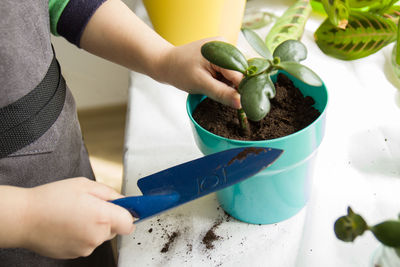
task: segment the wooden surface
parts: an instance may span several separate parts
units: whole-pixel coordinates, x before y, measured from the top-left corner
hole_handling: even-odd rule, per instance
[[[123,149],[125,126],[126,105],[120,105],[119,106],[115,106],[92,109],[79,111],[78,114],[84,138],[89,154],[92,165],[98,182],[104,183],[110,186],[120,192],[121,188],[123,167],[122,162]]]

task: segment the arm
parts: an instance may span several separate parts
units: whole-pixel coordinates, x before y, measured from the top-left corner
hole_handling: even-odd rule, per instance
[[[26,224],[25,214],[27,213],[27,205],[28,207],[27,197],[28,189],[26,189],[10,186],[0,186],[0,244],[0,248],[18,247],[22,242],[23,238],[25,234]]]
[[[98,8],[87,24],[80,40],[80,46],[87,51],[138,72],[144,73],[161,82],[168,83],[190,93],[203,93],[218,101],[236,108],[240,108],[240,97],[235,89],[216,79],[218,71],[237,86],[242,78],[242,74],[237,72],[222,69],[211,64],[203,58],[200,52],[201,45],[211,39],[199,41],[179,47],[175,47],[162,38],[143,22],[120,0],[108,0]]]
[[[134,230],[133,219],[127,210],[105,201],[122,197],[122,196],[109,187],[84,178],[72,178],[28,189],[9,186],[0,186],[0,248],[10,248],[19,247],[26,248],[48,257],[64,259],[90,255],[94,249],[105,241],[111,239],[117,234],[129,234]]]

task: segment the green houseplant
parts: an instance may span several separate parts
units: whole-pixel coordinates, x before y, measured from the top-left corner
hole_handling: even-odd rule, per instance
[[[400,217],[395,220],[387,220],[372,226],[368,225],[362,216],[356,213],[348,206],[347,215],[342,216],[337,219],[334,225],[334,231],[337,238],[345,242],[352,242],[359,236],[363,235],[366,231],[370,231],[374,236],[383,246],[382,248],[373,260],[373,266],[392,267],[400,266]]]
[[[238,111],[242,127],[246,127],[246,116],[251,120],[258,120],[267,115],[270,108],[270,98],[275,97],[275,89],[274,84],[277,78],[277,71],[288,76],[295,86],[300,89],[303,95],[312,97],[315,101],[314,106],[321,114],[309,125],[301,130],[283,137],[268,140],[250,141],[236,140],[216,135],[199,125],[192,115],[196,108],[206,97],[201,95],[189,95],[187,101],[187,109],[196,143],[204,155],[235,147],[252,146],[272,147],[285,150],[283,154],[274,164],[248,180],[218,192],[217,197],[223,209],[235,218],[249,223],[262,224],[274,223],[290,218],[305,206],[311,190],[313,165],[317,149],[323,138],[325,125],[325,112],[328,98],[326,88],[318,76],[310,69],[299,63],[307,54],[305,47],[299,42],[293,40],[281,43],[271,54],[260,37],[250,30],[242,30],[254,49],[263,56],[259,58],[246,59],[241,52],[234,47],[220,42],[207,43],[202,50],[204,56],[217,65],[242,72],[245,76],[238,89],[241,95],[241,102],[244,109]]]
[[[249,29],[242,29],[246,38],[253,47],[262,57],[256,57],[247,60],[243,54],[234,46],[226,42],[216,41],[209,42],[204,45],[201,50],[203,56],[212,63],[223,68],[241,72],[245,76],[239,85],[238,90],[241,96],[242,109],[238,109],[239,120],[244,134],[248,134],[249,130],[247,118],[253,121],[259,121],[267,115],[271,108],[270,99],[275,96],[276,90],[271,78],[278,70],[283,70],[305,83],[312,86],[322,86],[322,82],[316,73],[307,67],[299,63],[307,57],[307,49],[302,43],[296,40],[287,40],[278,45],[271,54],[268,48],[257,34]]]
[[[316,4],[321,4],[328,17],[325,20],[319,27],[314,34],[315,40],[320,49],[325,53],[334,57],[345,60],[352,60],[365,57],[375,53],[382,48],[398,39],[397,27],[398,19],[400,12],[400,6],[395,5],[399,0],[314,0]],[[400,62],[399,57],[396,62]],[[399,46],[398,42],[395,46]]]

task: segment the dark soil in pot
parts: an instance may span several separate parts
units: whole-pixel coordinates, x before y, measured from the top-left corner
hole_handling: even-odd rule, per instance
[[[271,101],[271,109],[265,118],[257,122],[249,121],[250,125],[250,136],[242,136],[236,110],[207,98],[197,106],[192,115],[196,122],[205,129],[217,135],[231,139],[242,140],[267,140],[286,136],[296,132],[306,127],[316,120],[321,113],[313,107],[315,102],[313,98],[308,96],[304,97],[299,89],[295,87],[290,79],[283,74],[279,74],[275,84],[276,90],[276,96]]]

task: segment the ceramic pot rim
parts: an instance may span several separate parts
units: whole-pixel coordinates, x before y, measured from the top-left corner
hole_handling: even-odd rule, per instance
[[[217,135],[205,129],[200,125],[197,122],[193,117],[190,111],[190,107],[189,102],[190,102],[190,98],[194,96],[190,94],[187,96],[186,105],[186,110],[189,117],[193,124],[198,128],[217,139],[239,145],[244,145],[263,144],[267,142],[272,143],[284,141],[287,139],[292,138],[305,132],[311,127],[322,119],[325,115],[328,103],[328,96],[326,87],[324,85],[319,88],[326,90],[327,99],[326,103],[321,113],[316,120],[315,120],[306,127],[296,132],[289,135],[273,139],[259,140],[252,141],[244,140],[231,139]],[[201,96],[205,98],[208,96]]]

